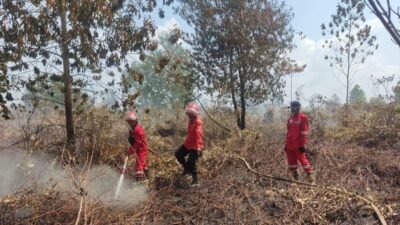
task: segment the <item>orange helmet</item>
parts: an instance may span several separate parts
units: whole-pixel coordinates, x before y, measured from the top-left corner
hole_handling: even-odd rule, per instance
[[[197,104],[193,102],[189,103],[185,108],[186,115],[187,114],[192,115],[199,115],[200,111],[200,106]]]
[[[138,117],[136,113],[132,111],[128,111],[126,115],[126,121],[134,121],[138,119]]]

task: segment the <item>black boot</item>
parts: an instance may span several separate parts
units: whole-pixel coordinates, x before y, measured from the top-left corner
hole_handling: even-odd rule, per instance
[[[307,172],[307,179],[310,184],[315,185],[315,179],[316,181],[315,176],[315,172],[313,171],[309,171],[311,172]]]
[[[192,175],[192,182],[191,186],[194,187],[198,187],[199,185],[197,174],[197,172],[193,172]]]
[[[150,179],[150,173],[149,169],[144,169],[145,178],[148,179]]]
[[[291,171],[291,175],[292,175],[294,181],[299,181],[299,174],[297,170],[293,170],[295,171]]]
[[[145,181],[145,177],[141,176],[139,177],[135,177],[136,182],[141,183]]]

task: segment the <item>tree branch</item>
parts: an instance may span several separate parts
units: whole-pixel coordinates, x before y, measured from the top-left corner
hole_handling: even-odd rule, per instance
[[[204,111],[209,118],[216,124],[220,127],[224,129],[226,131],[230,133],[231,131],[231,130],[222,125],[209,115],[209,114],[203,105],[200,101],[199,99],[197,100]]]
[[[382,6],[378,0],[376,2],[373,0],[365,0],[368,2],[366,2],[368,6],[371,10],[378,18],[384,26],[391,36],[396,44],[400,46],[400,32],[396,28],[390,18],[388,13],[386,11]],[[388,7],[388,11],[392,11],[392,9]]]

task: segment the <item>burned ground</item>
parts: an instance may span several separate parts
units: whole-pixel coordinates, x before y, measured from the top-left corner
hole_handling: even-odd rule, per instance
[[[361,196],[377,207],[388,224],[396,225],[400,219],[400,164],[400,152],[395,149],[366,148],[356,143],[345,143],[332,139],[318,140],[318,147],[313,147],[310,157],[317,170],[317,186],[313,187],[279,180],[257,174],[249,170],[243,162],[235,156],[240,156],[248,162],[251,168],[262,174],[286,179],[290,179],[282,146],[282,130],[277,126],[275,135],[258,129],[248,129],[243,132],[235,131],[229,134],[218,130],[215,135],[206,136],[206,146],[203,157],[199,161],[200,187],[189,187],[190,178],[181,179],[177,185],[178,175],[182,170],[174,158],[174,150],[179,146],[185,137],[178,132],[174,136],[161,134],[156,130],[148,129],[148,138],[150,147],[157,155],[150,153],[149,159],[152,176],[148,184],[146,199],[132,205],[106,204],[95,197],[85,195],[84,186],[73,186],[69,193],[50,186],[28,186],[0,198],[0,224],[76,224],[79,217],[78,224],[207,224],[367,224],[380,224],[377,216],[370,204],[360,200],[356,195]],[[95,145],[86,141],[88,151],[101,151],[100,159],[92,162],[94,165],[103,164],[112,166],[123,161],[123,144],[111,146],[106,143],[122,143],[121,136],[125,133],[116,124],[107,132],[114,135],[106,136]],[[206,127],[205,133],[211,134],[219,128],[213,127]],[[183,125],[175,130],[184,129]],[[304,181],[304,173],[300,180]]]

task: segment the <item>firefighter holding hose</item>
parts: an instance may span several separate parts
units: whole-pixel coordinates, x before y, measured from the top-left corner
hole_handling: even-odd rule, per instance
[[[143,181],[149,178],[149,170],[147,166],[147,162],[148,146],[146,140],[146,135],[144,130],[138,122],[138,117],[136,113],[132,111],[128,111],[126,117],[126,122],[129,124],[130,128],[128,140],[130,145],[127,151],[127,156],[134,157],[136,162],[135,165],[135,171],[134,176],[137,181]]]

